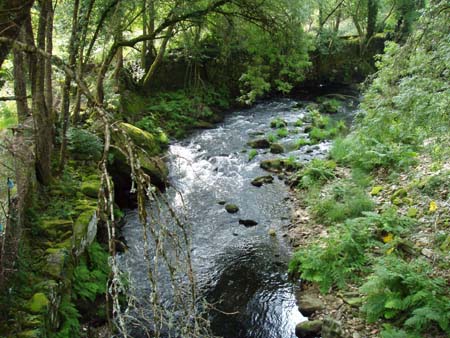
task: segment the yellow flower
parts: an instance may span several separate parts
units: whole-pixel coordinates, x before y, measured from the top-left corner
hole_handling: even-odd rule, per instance
[[[438,208],[437,203],[435,201],[431,201],[429,207],[429,212],[432,213],[436,212]]]
[[[386,236],[382,237],[384,243],[388,243],[392,241],[393,239],[393,235],[392,233],[388,233]]]
[[[392,248],[389,248],[386,252],[387,255],[389,255],[394,251],[395,247],[390,247]]]

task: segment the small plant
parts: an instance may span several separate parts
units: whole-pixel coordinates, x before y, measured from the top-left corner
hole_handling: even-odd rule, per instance
[[[295,123],[294,125],[297,127],[302,127],[304,123],[302,119],[298,119]]]
[[[251,149],[248,154],[248,161],[250,161],[254,159],[258,154],[258,151],[255,149]]]
[[[277,135],[270,133],[267,135],[267,139],[270,143],[274,143],[278,141],[278,139]]]
[[[288,136],[289,134],[289,133],[288,129],[284,128],[282,128],[277,130],[277,136],[280,138],[284,138]]]
[[[299,149],[304,146],[307,145],[311,145],[311,141],[308,139],[302,139],[304,138],[297,140],[296,145],[298,149]]]

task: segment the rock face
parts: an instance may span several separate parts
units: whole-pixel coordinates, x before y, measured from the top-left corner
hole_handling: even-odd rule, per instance
[[[273,143],[275,144],[271,144],[270,148],[270,152],[274,154],[280,154],[284,153],[284,149],[282,145],[277,143]]]
[[[258,222],[254,221],[255,220],[245,219],[239,219],[239,224],[244,225],[246,227],[252,227],[258,225]]]
[[[237,213],[239,211],[239,207],[237,205],[233,204],[226,204],[225,206],[225,210],[229,213]]]
[[[321,334],[322,327],[323,323],[321,320],[315,320],[313,321],[306,321],[301,323],[296,326],[295,333],[297,337],[302,338],[315,338],[320,336]]]
[[[263,176],[255,178],[251,183],[253,186],[260,187],[265,184],[269,184],[273,182],[274,180],[273,176],[269,175],[265,176]]]
[[[246,144],[252,148],[257,149],[266,149],[270,148],[270,143],[268,140],[264,139],[258,139],[256,140],[250,141]]]
[[[297,296],[297,301],[300,312],[305,316],[310,316],[314,313],[323,309],[324,307],[325,306],[323,302],[318,296],[314,294],[310,294],[306,293],[307,294],[301,294]]]

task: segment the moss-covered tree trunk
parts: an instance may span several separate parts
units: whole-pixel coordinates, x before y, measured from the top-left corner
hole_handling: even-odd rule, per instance
[[[36,151],[36,171],[37,177],[41,184],[46,185],[50,184],[52,177],[51,162],[53,143],[52,134],[53,136],[53,129],[52,120],[46,105],[45,98],[45,57],[39,53],[36,56],[36,69],[34,89],[32,97],[32,111],[34,119]],[[51,4],[51,0],[42,0],[40,3],[40,14],[38,26],[37,40],[37,49],[46,50],[47,13]]]
[[[60,160],[58,169],[59,173],[63,171],[65,164],[67,148],[67,131],[69,126],[70,116],[70,96],[71,80],[70,76],[66,74],[63,86],[62,93],[61,118],[61,122],[62,128],[61,135]],[[73,6],[72,25],[71,36],[69,42],[69,57],[68,64],[71,69],[74,70],[76,61],[76,56],[78,52],[79,39],[78,38],[78,24],[79,6],[80,2],[79,0],[75,0]]]

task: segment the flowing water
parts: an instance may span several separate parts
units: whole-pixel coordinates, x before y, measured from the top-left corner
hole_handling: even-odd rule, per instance
[[[287,264],[291,251],[284,234],[289,223],[291,209],[288,186],[274,174],[273,184],[266,184],[259,188],[249,184],[254,178],[269,174],[259,167],[260,160],[282,157],[293,157],[300,162],[323,156],[330,144],[326,142],[313,146],[305,146],[298,150],[287,151],[281,155],[274,155],[262,150],[253,160],[249,160],[247,141],[275,132],[269,126],[272,119],[279,117],[288,122],[289,136],[279,141],[287,150],[295,148],[295,140],[306,136],[301,128],[293,125],[305,112],[295,108],[296,101],[286,99],[261,103],[250,109],[229,114],[224,122],[209,130],[199,131],[186,140],[172,145],[169,152],[170,180],[172,187],[165,194],[171,205],[186,217],[191,226],[191,250],[193,266],[201,295],[223,312],[235,314],[227,315],[217,312],[212,313],[212,328],[215,335],[232,338],[295,338],[295,325],[305,319],[298,310],[295,297],[295,286],[287,278]],[[123,234],[130,249],[123,258],[130,271],[131,280],[135,288],[143,293],[147,288],[144,275],[145,265],[141,249],[142,236],[136,211],[127,212]],[[236,204],[240,210],[234,214],[228,213],[223,206],[223,202]],[[238,223],[240,219],[255,220],[257,226],[247,227]],[[274,229],[276,236],[269,234]]]

